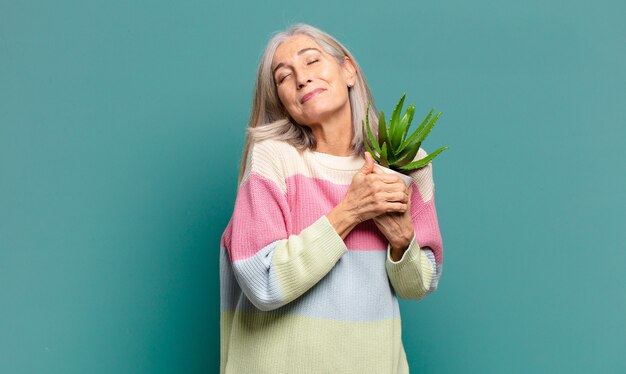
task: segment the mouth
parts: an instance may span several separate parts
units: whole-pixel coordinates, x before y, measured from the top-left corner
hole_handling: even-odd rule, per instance
[[[318,88],[308,93],[301,98],[300,103],[302,104],[304,103],[316,95],[324,91],[324,89],[322,88]]]

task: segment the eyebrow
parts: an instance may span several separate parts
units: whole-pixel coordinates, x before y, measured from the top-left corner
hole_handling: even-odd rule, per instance
[[[312,50],[316,51],[320,53],[322,52],[318,49],[313,47],[308,47],[310,48],[305,48],[298,51],[296,55],[300,55],[305,52]],[[284,66],[284,63],[280,62],[273,70],[273,74],[275,74],[276,70]]]

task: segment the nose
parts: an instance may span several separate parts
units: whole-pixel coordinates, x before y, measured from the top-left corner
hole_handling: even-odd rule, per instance
[[[297,85],[298,89],[301,89],[307,85],[311,82],[311,80],[306,73],[302,72],[299,75],[298,73],[297,81]]]

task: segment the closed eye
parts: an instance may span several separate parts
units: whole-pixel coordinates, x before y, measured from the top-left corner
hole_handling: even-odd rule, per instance
[[[278,79],[280,80],[278,82],[278,83],[282,83],[285,79],[291,75],[292,74],[287,74]],[[307,65],[310,65],[319,61],[318,58],[307,63]]]

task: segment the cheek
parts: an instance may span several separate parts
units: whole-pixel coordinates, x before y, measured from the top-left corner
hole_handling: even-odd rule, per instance
[[[278,97],[282,106],[287,112],[290,116],[297,116],[297,110],[298,112],[293,94],[287,91],[283,90],[278,90]]]
[[[332,84],[335,84],[340,77],[339,76],[336,71],[329,67],[328,67],[319,73],[321,78]]]
[[[283,88],[280,88],[277,90],[278,96],[282,104],[286,107],[290,105],[290,101],[292,101],[293,93],[291,92],[287,89]]]
[[[286,96],[284,92],[280,90],[278,92],[278,96],[279,100],[283,107],[289,107],[287,99],[286,101]]]

